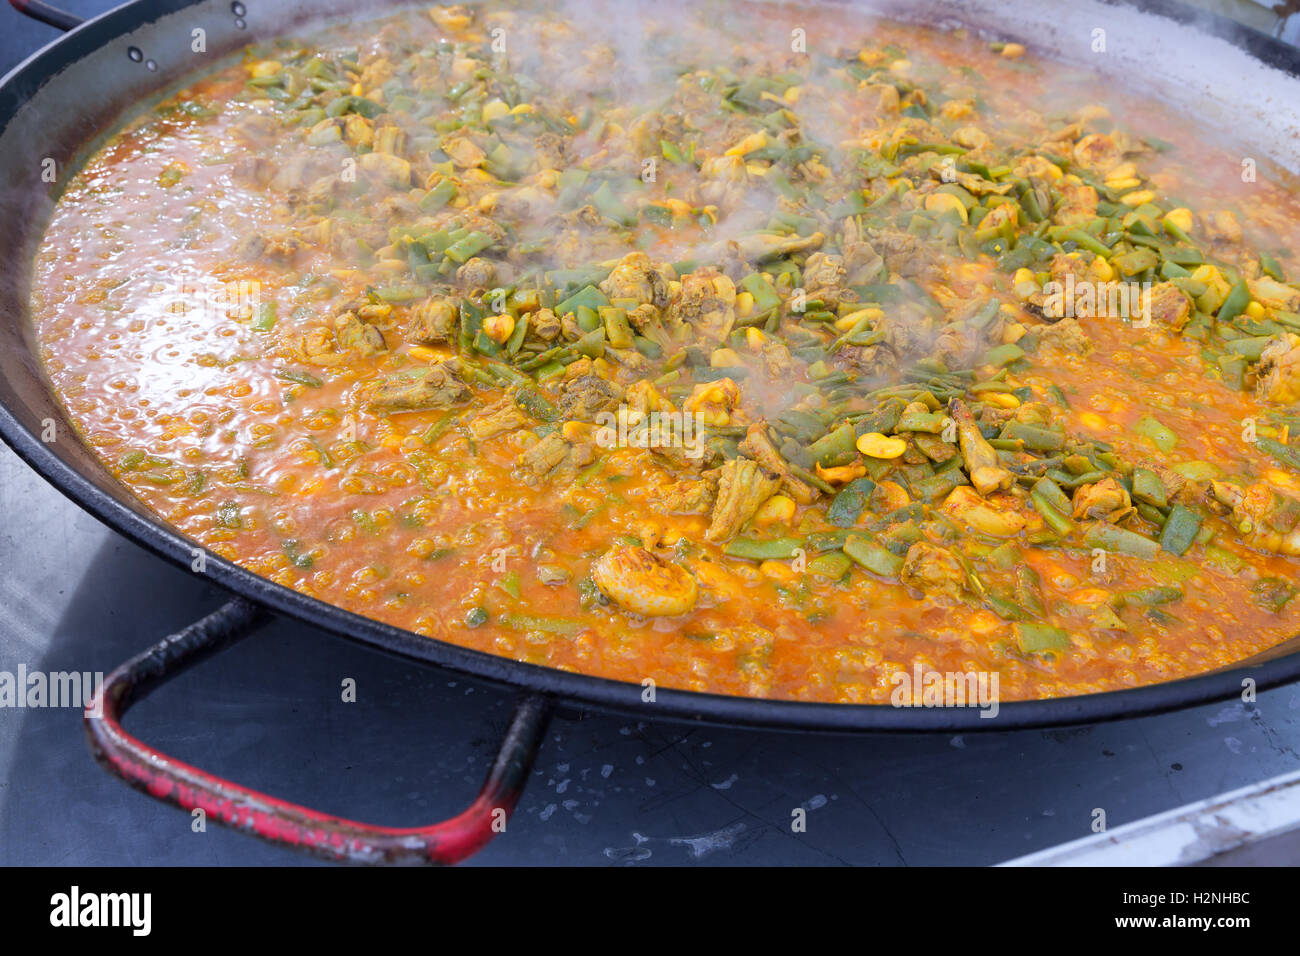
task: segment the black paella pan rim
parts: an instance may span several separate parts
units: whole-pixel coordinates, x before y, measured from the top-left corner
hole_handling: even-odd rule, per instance
[[[642,717],[774,730],[822,732],[963,732],[1019,729],[1099,722],[1167,711],[1240,695],[1246,683],[1262,689],[1300,679],[1300,650],[1264,652],[1255,662],[1189,678],[1122,690],[1070,697],[1001,703],[995,719],[982,719],[977,707],[902,708],[883,705],[821,703],[736,697],[658,687],[653,704],[642,701],[643,686],[519,662],[428,638],[349,612],[275,583],[208,553],[204,575],[232,594],[360,645],[406,659],[574,703]],[[176,565],[190,567],[195,544],[154,517],[122,490],[110,494],[113,481],[102,468],[93,481],[85,465],[74,465],[58,443],[43,443],[31,425],[39,420],[29,407],[25,421],[10,405],[11,394],[0,405],[0,436],[27,464],[74,503],[123,536]],[[38,51],[0,80],[0,130],[7,126],[35,90],[86,55],[164,15],[195,5],[193,0],[136,0],[92,18]],[[1300,51],[1227,20],[1201,13],[1169,0],[1115,0],[1184,23],[1192,20],[1268,64],[1300,77]],[[4,316],[6,323],[27,323],[26,314]],[[39,362],[30,351],[19,360],[39,369]],[[73,435],[65,420],[58,423],[60,435]]]

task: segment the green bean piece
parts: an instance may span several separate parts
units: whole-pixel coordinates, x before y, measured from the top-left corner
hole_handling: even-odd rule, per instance
[[[739,284],[754,297],[756,313],[762,313],[774,308],[778,308],[782,303],[781,298],[772,285],[761,273],[753,273],[744,277]]]
[[[842,552],[837,551],[822,554],[812,559],[807,566],[807,570],[810,574],[836,581],[842,579],[849,571],[852,566],[852,560]]]
[[[258,305],[250,326],[253,330],[262,331],[269,331],[273,329],[277,320],[277,310],[275,302],[265,302]]]
[[[1056,534],[1064,537],[1070,535],[1076,527],[1066,513],[1059,510],[1035,487],[1030,496],[1030,502]]]
[[[1032,491],[1040,496],[1055,509],[1068,515],[1072,509],[1072,502],[1057,483],[1050,478],[1045,477],[1038,480],[1033,487]]]
[[[1185,596],[1182,588],[1170,586],[1160,586],[1123,592],[1114,596],[1111,603],[1117,607],[1162,605],[1179,601]]]
[[[990,348],[981,359],[981,365],[1005,366],[1025,357],[1025,351],[1018,345],[1007,343]]]
[[[902,558],[895,555],[877,541],[863,534],[853,534],[846,539],[843,550],[853,561],[867,570],[883,577],[896,577],[901,570],[904,562]]]
[[[1196,540],[1202,526],[1202,518],[1194,512],[1179,504],[1174,504],[1164,524],[1160,538],[1160,546],[1165,550],[1180,556],[1184,554]]]
[[[1221,322],[1228,322],[1240,315],[1244,312],[1250,301],[1250,290],[1244,278],[1236,281],[1218,311],[1216,318]]]
[[[827,512],[827,522],[839,528],[849,528],[854,526],[865,509],[868,501],[877,484],[869,478],[863,477],[852,481],[843,488],[832,501]]]
[[[483,232],[475,231],[447,247],[443,255],[457,263],[462,264],[490,247],[493,243],[493,239]]]
[[[855,428],[850,424],[844,424],[819,439],[809,447],[809,451],[815,460],[825,468],[844,465],[858,458]]]
[[[1015,633],[1021,650],[1026,653],[1039,653],[1070,648],[1071,642],[1068,633],[1061,628],[1041,623],[1024,622],[1014,625]]]
[[[1110,525],[1097,523],[1087,529],[1084,540],[1089,547],[1149,559],[1153,558],[1160,552],[1160,543],[1140,534]]]
[[[277,378],[297,384],[312,388],[321,388],[323,384],[322,380],[307,372],[293,369],[277,369],[274,373]]]
[[[1260,436],[1255,440],[1258,447],[1282,463],[1296,469],[1300,469],[1300,451],[1271,437]]]
[[[1026,449],[1036,451],[1058,451],[1065,447],[1065,434],[1046,428],[1013,420],[1004,427],[1000,438],[1021,441]]]
[[[1265,253],[1260,253],[1259,258],[1260,267],[1262,272],[1279,282],[1286,282],[1284,273],[1280,264],[1274,257]]]
[[[441,181],[421,198],[417,204],[421,211],[429,215],[439,211],[458,195],[459,191],[455,182],[448,178]]]
[[[1168,507],[1167,490],[1164,483],[1155,472],[1148,469],[1139,467],[1134,469],[1132,480],[1134,498],[1140,501],[1159,508]]]
[[[795,551],[803,547],[803,539],[784,537],[772,539],[736,538],[729,542],[723,549],[723,553],[731,557],[759,561],[792,559],[795,555]]]
[[[1151,416],[1145,416],[1134,425],[1133,431],[1151,441],[1160,451],[1168,453],[1178,444],[1178,437],[1173,431]]]
[[[526,387],[520,389],[514,397],[516,404],[533,417],[544,422],[553,422],[560,419],[560,413],[553,403],[536,389]]]

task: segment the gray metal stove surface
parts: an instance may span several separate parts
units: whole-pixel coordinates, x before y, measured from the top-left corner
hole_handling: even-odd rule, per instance
[[[477,865],[991,864],[1087,835],[1099,808],[1111,827],[1300,768],[1300,684],[1264,693],[1253,706],[1235,702],[1096,727],[969,736],[815,737],[697,728],[599,716],[555,720],[509,830],[472,861]],[[461,810],[480,784],[511,708],[510,694],[363,650],[282,620],[242,645],[170,684],[132,713],[130,729],[170,754],[246,784],[331,813],[397,826],[425,824]],[[57,494],[6,449],[0,446],[0,669],[104,671],[220,603],[223,597],[200,578],[171,567],[111,533]],[[309,860],[215,826],[193,833],[190,817],[135,792],[97,768],[85,747],[77,710],[0,708],[0,864],[297,864]],[[54,34],[13,14],[0,33],[0,66],[6,69]],[[343,679],[356,680],[358,702],[342,703]],[[108,4],[70,0],[68,8],[87,14]],[[806,810],[806,833],[791,832],[797,808]]]

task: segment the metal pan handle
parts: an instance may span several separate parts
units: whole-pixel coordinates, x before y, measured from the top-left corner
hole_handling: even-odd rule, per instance
[[[83,23],[84,19],[38,0],[10,0],[11,5],[19,12],[31,18],[66,32],[71,30]]]
[[[379,827],[323,814],[224,780],[153,749],[124,730],[120,721],[129,708],[158,687],[203,660],[241,640],[267,620],[267,611],[238,597],[205,618],[168,637],[111,672],[90,705],[83,721],[93,754],[102,765],[148,795],[188,810],[202,809],[210,819],[273,842],[341,862],[372,864],[389,863],[453,864],[484,847],[503,828],[522,791],[550,717],[550,702],[540,694],[521,697],[490,771],[476,799],[463,812],[447,820],[415,829]]]

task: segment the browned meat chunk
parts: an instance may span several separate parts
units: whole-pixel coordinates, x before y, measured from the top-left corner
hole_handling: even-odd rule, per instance
[[[781,484],[780,478],[768,476],[757,463],[749,459],[739,458],[730,460],[720,469],[717,496],[714,506],[710,527],[706,533],[707,540],[716,543],[724,542],[735,536],[754,515],[760,506],[777,491]]]
[[[346,350],[350,350],[361,356],[369,356],[386,350],[387,346],[381,332],[376,328],[361,321],[354,312],[346,312],[335,319],[336,334],[339,345]]]
[[[572,420],[592,422],[601,413],[615,410],[624,398],[624,390],[616,384],[593,374],[580,376],[567,382],[563,388],[560,399],[560,408],[565,418]]]
[[[662,274],[654,268],[648,256],[643,252],[633,252],[623,257],[604,281],[599,284],[599,289],[611,299],[631,299],[640,304],[649,304],[661,309],[667,305],[669,297],[668,284]]]
[[[370,407],[382,411],[409,411],[448,407],[465,400],[470,394],[468,387],[445,363],[439,363],[416,373],[403,373],[384,379],[371,396]]]
[[[916,542],[909,549],[900,572],[900,581],[927,593],[946,595],[953,597],[959,596],[964,585],[965,577],[964,570],[957,559],[950,551],[925,542]]]
[[[1262,352],[1260,361],[1257,392],[1259,400],[1282,404],[1292,404],[1300,401],[1300,335],[1286,333],[1272,340]]]
[[[535,479],[542,479],[568,458],[572,446],[556,431],[551,431],[519,456],[518,464],[525,473]]]
[[[512,398],[507,396],[486,408],[470,422],[469,429],[474,438],[478,440],[485,440],[506,432],[513,431],[533,423],[532,418],[521,409]]]
[[[770,440],[765,423],[755,423],[748,428],[746,436],[739,446],[741,452],[751,457],[765,469],[779,476],[782,489],[799,504],[809,504],[818,498],[819,490],[790,474],[788,465]]]
[[[449,342],[457,327],[459,319],[459,311],[456,305],[449,300],[440,298],[431,298],[411,310],[410,319],[405,332],[406,340],[412,343],[425,346]]]

